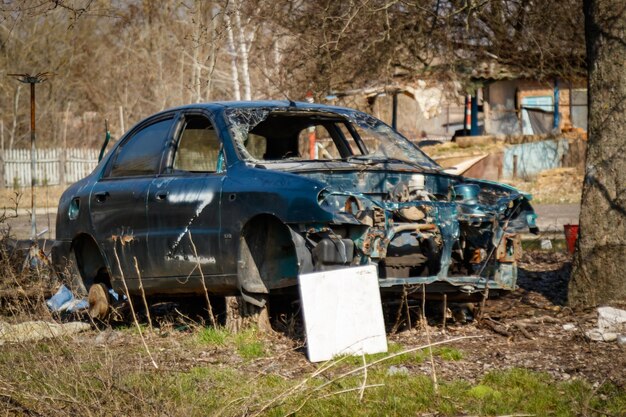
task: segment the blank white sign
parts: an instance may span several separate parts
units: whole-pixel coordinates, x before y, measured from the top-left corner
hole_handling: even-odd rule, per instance
[[[387,344],[376,265],[371,265],[299,275],[299,285],[307,339],[307,348],[309,360],[313,362],[327,361],[337,355],[387,352]]]

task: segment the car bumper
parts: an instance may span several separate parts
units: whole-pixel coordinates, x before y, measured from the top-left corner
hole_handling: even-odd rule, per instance
[[[398,278],[391,277],[383,278],[379,278],[379,286],[383,289],[392,289],[405,286],[416,286],[427,285],[426,291],[430,293],[435,292],[459,292],[467,294],[471,294],[483,292],[487,289],[491,290],[506,291],[512,291],[516,289],[517,275],[517,264],[499,264],[495,271],[488,277],[476,275],[462,276],[433,276]]]

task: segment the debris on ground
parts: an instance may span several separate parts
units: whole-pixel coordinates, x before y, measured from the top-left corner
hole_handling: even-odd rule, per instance
[[[51,311],[56,312],[65,312],[72,313],[86,310],[89,306],[88,299],[85,297],[78,297],[68,289],[65,285],[61,285],[55,294],[45,302],[46,304]],[[108,292],[110,297],[113,302],[118,302],[121,300],[126,300],[126,296],[122,294],[121,296],[112,289],[109,289]]]
[[[101,346],[108,345],[112,344],[119,341],[123,338],[122,333],[113,329],[109,327],[105,330],[99,333],[94,340],[94,344]]]
[[[397,366],[393,365],[389,367],[387,371],[387,375],[391,376],[396,375],[404,376],[409,375],[409,371],[407,367],[405,366]]]
[[[75,312],[86,309],[88,306],[88,301],[84,298],[77,298],[65,285],[61,285],[57,292],[52,297],[46,301],[46,304],[51,311],[58,312]]]
[[[617,340],[618,336],[626,335],[626,311],[611,307],[606,306],[597,308],[598,314],[598,324],[596,328],[590,330],[585,333],[588,338],[594,341],[612,342]]]
[[[70,322],[61,324],[43,321],[30,321],[16,324],[0,322],[0,345],[7,343],[17,343],[31,341],[37,341],[45,339],[71,335],[85,331],[90,330],[92,326],[88,323],[80,322]]]

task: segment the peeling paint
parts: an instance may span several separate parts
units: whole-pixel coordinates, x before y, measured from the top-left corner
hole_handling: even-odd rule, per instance
[[[212,201],[214,197],[214,192],[210,191],[204,193],[196,194],[196,198],[190,199],[188,194],[179,194],[167,195],[171,202],[192,201],[198,201],[198,205],[195,211],[194,216],[189,219],[189,221],[182,232],[179,235],[173,244],[170,250],[170,254],[176,250],[180,243],[182,239],[189,231],[191,226],[196,219],[200,216],[202,212]]]
[[[192,262],[197,264],[197,263],[205,265],[213,265],[217,263],[216,258],[212,256],[208,257],[203,256],[199,256],[197,257],[193,255],[176,255],[171,258],[180,261]]]

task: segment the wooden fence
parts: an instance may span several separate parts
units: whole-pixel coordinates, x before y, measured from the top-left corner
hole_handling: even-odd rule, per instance
[[[37,185],[62,185],[75,182],[89,174],[96,167],[99,150],[72,148],[66,149],[58,148],[50,149],[36,149],[36,158],[35,180]],[[0,187],[22,187],[31,185],[31,154],[30,149],[13,149],[11,150],[0,151]]]

